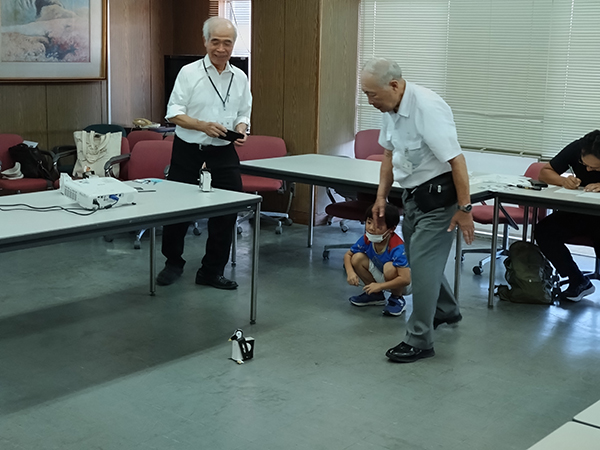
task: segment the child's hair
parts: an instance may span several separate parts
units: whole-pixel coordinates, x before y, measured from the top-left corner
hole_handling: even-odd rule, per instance
[[[400,220],[400,214],[398,208],[392,204],[386,203],[384,217],[386,225],[388,229],[394,228],[399,224]],[[373,217],[373,209],[374,203],[367,208],[365,215],[365,221],[368,219]]]

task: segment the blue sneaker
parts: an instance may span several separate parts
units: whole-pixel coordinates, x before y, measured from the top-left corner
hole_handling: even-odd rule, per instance
[[[350,297],[349,300],[353,305],[358,306],[378,306],[386,304],[386,300],[382,291],[378,293],[372,294],[363,293],[357,296]]]
[[[402,296],[398,296],[390,295],[384,308],[382,313],[386,316],[399,316],[405,311],[406,307],[406,301]]]

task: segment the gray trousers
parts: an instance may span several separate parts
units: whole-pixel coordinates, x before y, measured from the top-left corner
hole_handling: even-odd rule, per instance
[[[444,274],[445,268],[454,237],[454,233],[446,231],[457,208],[456,204],[443,208],[436,209],[428,213],[424,213],[417,208],[413,198],[404,201],[404,216],[402,228],[406,251],[411,271],[411,277],[413,301],[413,312],[408,320],[406,334],[404,342],[414,347],[422,349],[428,349],[433,347],[433,317],[444,318],[459,314],[459,307],[456,299]]]

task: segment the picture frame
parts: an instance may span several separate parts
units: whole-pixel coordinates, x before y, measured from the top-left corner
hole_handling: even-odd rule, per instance
[[[107,0],[0,0],[0,83],[22,82],[56,82],[106,80],[107,39]]]

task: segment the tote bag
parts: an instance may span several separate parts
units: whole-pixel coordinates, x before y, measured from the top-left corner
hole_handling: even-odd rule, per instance
[[[92,131],[75,131],[74,135],[77,151],[77,159],[73,171],[73,176],[79,178],[83,177],[84,172],[92,171],[97,176],[104,177],[104,164],[112,157],[120,155],[121,150],[122,132],[115,132],[102,134]],[[117,164],[113,169],[114,176],[118,177],[119,173],[119,168]]]

